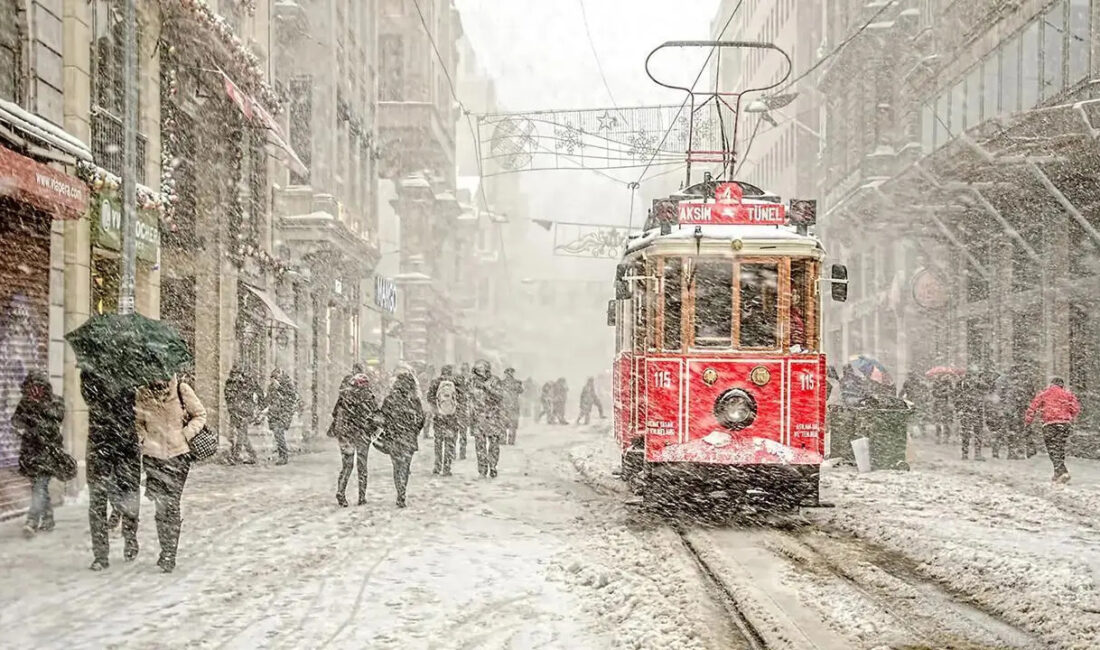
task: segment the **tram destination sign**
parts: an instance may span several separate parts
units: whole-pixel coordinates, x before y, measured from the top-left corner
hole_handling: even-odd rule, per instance
[[[786,205],[778,203],[753,202],[749,203],[714,203],[698,201],[681,201],[678,207],[678,220],[680,225],[787,225]]]

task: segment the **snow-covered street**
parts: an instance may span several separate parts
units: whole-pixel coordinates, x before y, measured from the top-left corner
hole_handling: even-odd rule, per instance
[[[80,504],[59,508],[57,530],[29,541],[22,539],[18,520],[0,524],[0,620],[5,632],[4,647],[451,648],[730,648],[735,637],[716,611],[709,610],[691,566],[668,531],[631,530],[617,495],[602,495],[582,482],[568,458],[569,449],[605,436],[595,430],[530,425],[521,430],[517,446],[502,448],[501,475],[496,481],[478,480],[472,450],[450,478],[431,476],[431,441],[423,441],[414,463],[407,510],[396,510],[388,457],[372,452],[369,504],[339,509],[333,496],[339,461],[336,449],[295,457],[289,466],[197,467],[185,492],[180,562],[175,574],[162,575],[154,565],[157,551],[152,502],[142,502],[141,556],[132,564],[122,562],[120,538],[114,536],[110,570],[93,574],[86,511]]]

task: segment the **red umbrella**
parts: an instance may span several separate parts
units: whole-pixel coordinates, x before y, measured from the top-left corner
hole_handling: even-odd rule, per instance
[[[937,366],[928,370],[924,375],[928,378],[936,378],[944,376],[961,376],[966,374],[965,370],[953,367],[945,366]]]

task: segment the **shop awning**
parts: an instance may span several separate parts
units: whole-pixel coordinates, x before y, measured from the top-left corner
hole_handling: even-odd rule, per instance
[[[302,176],[307,176],[310,172],[290,145],[282,131],[281,126],[259,102],[239,88],[225,72],[219,69],[227,96],[240,110],[243,115],[250,121],[258,122],[268,130],[268,136],[271,144],[285,156],[284,161],[293,172]]]
[[[295,323],[277,303],[272,295],[261,289],[246,283],[242,284],[252,293],[265,305],[274,321],[292,328],[299,329]]]

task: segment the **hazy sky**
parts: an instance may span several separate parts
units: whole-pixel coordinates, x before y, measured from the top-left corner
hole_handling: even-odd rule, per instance
[[[477,54],[481,66],[495,81],[502,110],[572,109],[606,107],[611,105],[585,32],[580,0],[456,0],[465,32]],[[679,104],[684,96],[655,86],[644,73],[644,60],[651,49],[667,40],[706,39],[719,0],[583,0],[592,38],[618,106]],[[631,195],[626,187],[585,171],[550,171],[524,174],[523,186],[530,199],[531,217],[600,223],[627,223]],[[656,67],[690,85],[706,52],[679,58],[668,57],[654,63]],[[640,169],[616,172],[623,181],[637,179]],[[635,208],[635,223],[645,215],[639,201]]]

